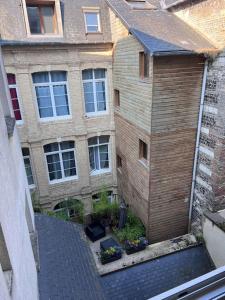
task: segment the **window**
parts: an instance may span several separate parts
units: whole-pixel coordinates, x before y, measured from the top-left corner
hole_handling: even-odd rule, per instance
[[[145,0],[127,0],[128,4],[132,7],[130,8],[140,10],[143,9],[154,9],[155,7]]]
[[[139,140],[139,158],[142,159],[147,160],[148,158],[148,147],[146,143],[141,140]]]
[[[88,33],[96,33],[101,32],[100,23],[100,17],[99,12],[90,11],[88,12],[84,12],[85,19],[86,31]]]
[[[109,203],[113,203],[114,201],[114,196],[112,191],[108,191],[106,192],[107,198]],[[94,194],[92,197],[93,202],[95,202],[95,203],[100,201],[101,197],[101,193],[97,193],[99,194]]]
[[[117,153],[117,158],[116,156],[117,160],[117,168],[120,169],[122,168],[122,159]]]
[[[39,114],[40,118],[61,118],[70,115],[68,96],[67,77],[67,73],[64,71],[53,71],[51,72],[41,72],[32,74],[33,81],[36,93],[37,102],[38,104]]]
[[[29,148],[22,148],[22,152],[24,161],[25,169],[27,177],[28,183],[29,186],[32,187],[34,186],[34,182],[32,170],[31,164],[30,153]]]
[[[140,76],[142,79],[145,78],[149,77],[149,59],[148,54],[147,54],[144,52],[140,52],[139,55],[139,70]]]
[[[72,141],[64,141],[66,142],[48,144],[44,146],[44,150],[46,157],[47,164],[49,176],[49,180],[52,181],[61,181],[68,180],[72,178],[77,178],[77,174],[75,158],[75,143]]]
[[[120,91],[116,89],[114,89],[114,103],[116,107],[119,107],[120,105]]]
[[[56,215],[60,217],[70,218],[76,218],[76,221],[82,221],[83,217],[83,210],[84,206],[82,202],[80,200],[71,198],[71,199],[64,201],[63,201],[59,203],[54,207],[54,211]]]
[[[60,10],[56,9],[56,4],[59,5],[56,1],[37,1],[29,0],[31,1],[26,1],[27,17],[28,18],[29,30],[30,34],[35,35],[45,35],[58,34],[60,30],[59,29],[59,25],[58,21],[59,17],[57,18],[56,12]]]
[[[110,167],[109,160],[109,136],[102,136],[98,137],[88,138],[89,156],[91,172],[94,174],[97,173],[101,173],[109,171]]]
[[[99,114],[103,113],[107,110],[106,91],[106,70],[104,69],[86,69],[88,70],[83,70],[82,74],[83,84],[84,93],[85,105],[85,109],[87,114]]]
[[[13,74],[7,74],[7,76],[9,88],[12,104],[13,109],[15,118],[17,122],[18,123],[22,123],[22,117],[20,109],[20,106],[18,98],[18,94],[16,82],[16,76]]]

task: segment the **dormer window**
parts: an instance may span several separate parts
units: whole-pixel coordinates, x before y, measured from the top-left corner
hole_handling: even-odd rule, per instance
[[[33,0],[26,0],[26,5],[25,19],[27,24],[27,28],[28,34],[33,35],[55,35],[62,34],[62,28],[60,8],[59,0],[54,0],[50,1],[40,0],[39,1]]]
[[[132,9],[140,10],[145,9],[154,9],[156,8],[147,1],[145,0],[126,0],[129,5],[130,5]]]
[[[100,19],[100,15],[98,10],[85,10],[84,13],[85,23],[86,29],[86,33],[97,33],[101,32]]]

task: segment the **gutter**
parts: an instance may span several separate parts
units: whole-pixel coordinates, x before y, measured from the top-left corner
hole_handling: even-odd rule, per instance
[[[198,155],[199,151],[200,137],[201,128],[203,111],[204,99],[205,92],[206,86],[207,75],[208,65],[208,60],[205,61],[204,69],[202,87],[201,96],[199,112],[198,124],[196,140],[195,154],[194,161],[193,170],[192,181],[191,194],[189,208],[189,218],[188,227],[188,231],[189,233],[191,229],[192,209],[194,194],[195,182],[197,167]]]

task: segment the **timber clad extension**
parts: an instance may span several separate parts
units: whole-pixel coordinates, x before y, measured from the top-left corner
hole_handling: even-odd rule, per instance
[[[85,205],[85,213],[89,214],[92,210],[93,201],[104,185],[113,195],[124,199],[142,220],[146,227],[148,236],[151,242],[159,241],[186,233],[188,229],[188,217],[192,180],[192,176],[204,65],[208,55],[217,51],[212,43],[172,13],[167,11],[154,1],[148,0],[137,5],[125,0],[86,0],[82,1],[64,0],[18,0],[16,6],[13,0],[0,5],[0,16],[5,25],[1,33],[4,57],[7,73],[15,75],[19,98],[19,107],[23,121],[18,127],[23,149],[28,148],[33,180],[42,207],[53,210],[56,205],[72,196],[82,200]],[[41,10],[41,20],[36,20],[32,11]],[[44,15],[45,10],[51,11],[51,18],[47,20]],[[12,22],[8,22],[6,15],[16,15]],[[52,149],[45,153],[43,149]]]

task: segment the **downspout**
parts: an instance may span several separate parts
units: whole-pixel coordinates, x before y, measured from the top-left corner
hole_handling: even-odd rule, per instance
[[[196,140],[195,154],[194,161],[193,169],[192,182],[191,193],[189,211],[189,216],[188,231],[189,233],[191,229],[192,209],[194,194],[195,182],[197,167],[198,156],[200,139],[201,128],[203,111],[204,99],[205,92],[206,86],[207,75],[208,65],[208,60],[205,61],[204,69],[202,86],[201,95],[200,105],[199,112],[198,124]]]

